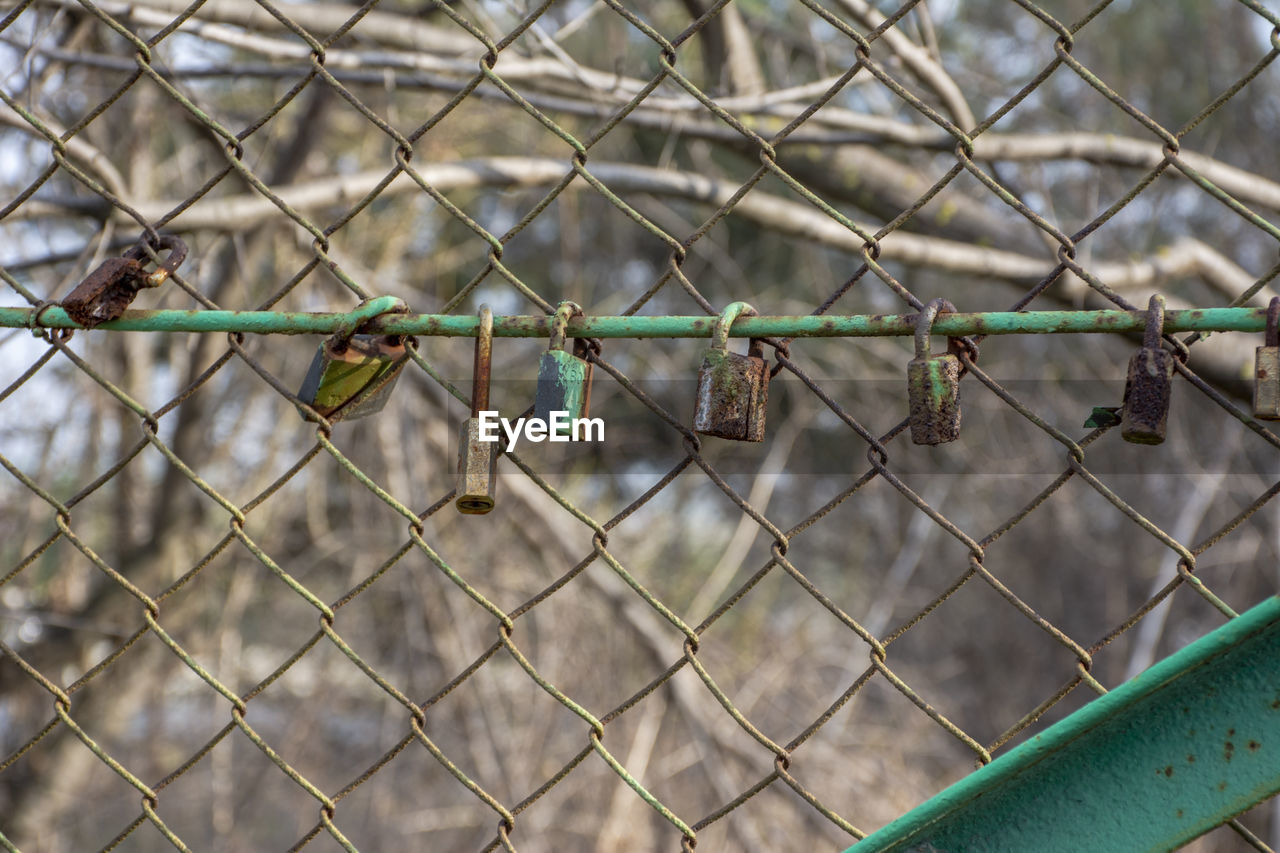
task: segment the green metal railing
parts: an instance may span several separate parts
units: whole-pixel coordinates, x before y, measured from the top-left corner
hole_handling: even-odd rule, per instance
[[[1083,850],[1172,850],[1280,792],[1280,694],[1280,598],[1272,598],[1199,640],[1013,750],[852,847],[847,853],[930,851],[993,851],[1033,850],[1060,853]]]
[[[479,322],[476,317],[432,314],[320,313],[202,310],[131,310],[119,319],[95,327],[111,331],[270,334],[330,334],[364,319],[362,328],[369,333],[463,337],[475,337]],[[1100,333],[1131,333],[1144,331],[1147,314],[1143,311],[1105,310],[993,312],[941,314],[932,326],[938,336]],[[914,334],[916,313],[875,315],[752,316],[735,319],[730,330],[731,337],[777,337],[800,338],[906,336]],[[618,338],[702,338],[712,336],[713,316],[591,316],[570,320],[566,330],[571,337]],[[1203,308],[1166,311],[1164,332],[1263,332],[1266,322],[1266,308]],[[0,327],[81,328],[58,306],[39,309],[0,307]],[[493,335],[501,337],[524,338],[549,337],[551,315],[494,316]]]

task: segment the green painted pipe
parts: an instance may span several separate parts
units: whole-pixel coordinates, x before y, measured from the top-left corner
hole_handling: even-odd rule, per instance
[[[851,847],[847,853],[954,853],[1115,851],[1162,851],[1176,848],[1280,791],[1280,597],[1272,597],[1047,729]]]
[[[118,320],[100,324],[97,329],[121,331],[230,332],[253,334],[331,334],[360,315],[353,313],[309,313],[262,311],[180,310],[129,310]],[[1063,333],[1126,333],[1143,331],[1146,321],[1145,311],[1083,310],[1079,311],[998,312],[941,314],[934,325],[935,334],[952,336]],[[738,317],[732,324],[732,337],[845,337],[902,336],[914,334],[915,313],[879,315]],[[594,316],[569,321],[566,333],[571,337],[618,338],[710,338],[715,316]],[[1165,332],[1262,332],[1265,328],[1265,308],[1209,308],[1166,311]],[[361,326],[363,332],[454,337],[475,337],[478,326],[478,317],[463,315],[386,314]],[[494,317],[493,335],[500,337],[550,337],[551,315]],[[41,311],[38,326],[56,329],[79,328],[60,306],[50,306]],[[0,307],[0,327],[31,327],[33,308]]]

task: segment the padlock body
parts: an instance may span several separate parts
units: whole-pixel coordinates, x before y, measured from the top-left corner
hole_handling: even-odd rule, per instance
[[[961,418],[959,387],[961,365],[957,355],[948,353],[914,358],[908,365],[909,420],[912,442],[919,445],[936,445],[953,441],[959,437]]]
[[[480,418],[470,418],[461,425],[459,436],[459,460],[457,470],[455,504],[459,512],[466,514],[484,514],[492,510],[495,502],[495,474],[498,443],[480,440]]]
[[[361,418],[376,413],[385,406],[395,382],[408,358],[404,339],[381,336],[355,335],[343,347],[330,339],[320,345],[298,394],[299,398],[329,420]]]
[[[1128,442],[1142,444],[1159,444],[1164,441],[1171,394],[1174,358],[1172,353],[1163,349],[1143,347],[1134,354],[1130,361],[1122,411],[1121,437]]]
[[[1280,420],[1280,347],[1263,346],[1256,349],[1255,381],[1253,407],[1255,417],[1266,420]]]
[[[767,363],[760,357],[737,354],[713,348],[705,351],[700,368],[694,424],[695,431],[707,435],[742,441],[758,442],[764,439],[769,377]]]
[[[136,259],[121,257],[107,258],[60,303],[72,320],[87,328],[118,318],[134,299],[144,283],[145,278],[141,264]]]
[[[588,417],[588,412],[592,364],[563,350],[550,350],[543,353],[540,364],[533,416],[551,423],[551,412],[566,412],[568,419],[557,432],[562,435],[570,434],[572,419]]]

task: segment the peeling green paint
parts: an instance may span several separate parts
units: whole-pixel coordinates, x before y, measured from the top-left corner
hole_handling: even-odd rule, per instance
[[[118,320],[101,324],[94,330],[267,334],[333,334],[352,321],[353,314],[204,310],[129,310]],[[950,313],[938,317],[932,331],[939,336],[1142,332],[1146,323],[1146,311],[1085,310],[1073,311]],[[905,336],[914,334],[915,313],[876,315],[741,316],[732,323],[732,338]],[[701,316],[587,316],[568,321],[567,336],[578,338],[708,338],[712,332],[712,318]],[[1265,328],[1265,308],[1212,308],[1166,311],[1164,332],[1262,332]],[[452,337],[475,337],[479,320],[471,315],[384,314],[360,325],[368,333]],[[0,307],[0,327],[80,328],[60,306],[40,308],[38,323],[33,317],[37,309]],[[493,334],[498,337],[549,338],[550,315],[494,316]]]
[[[1174,849],[1280,791],[1280,598],[1272,597],[1002,756],[849,849],[848,853],[986,851],[1149,851]]]

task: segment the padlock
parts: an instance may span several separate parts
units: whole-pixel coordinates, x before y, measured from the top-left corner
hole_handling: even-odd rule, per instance
[[[1174,355],[1161,347],[1165,305],[1163,296],[1157,294],[1150,297],[1143,346],[1130,358],[1121,416],[1121,435],[1124,440],[1133,443],[1155,445],[1164,442],[1174,371]]]
[[[1280,297],[1273,297],[1269,304],[1266,319],[1265,345],[1256,349],[1255,378],[1253,409],[1255,417],[1266,420],[1280,420]]]
[[[732,322],[740,315],[751,316],[757,312],[745,302],[735,302],[728,306],[713,325],[712,347],[704,352],[699,372],[694,428],[697,433],[741,441],[758,442],[764,439],[768,391],[769,371],[763,356],[763,346],[760,340],[751,338],[747,355],[728,352],[727,343]]]
[[[348,338],[339,333],[320,344],[298,393],[299,398],[318,413],[331,421],[360,418],[374,414],[384,408],[394,385],[409,357],[404,336],[353,335]]]
[[[148,256],[142,240],[119,257],[107,259],[62,300],[61,306],[72,320],[86,328],[92,328],[102,323],[118,318],[131,303],[141,289],[159,286],[176,270],[186,257],[188,249],[182,240],[172,235],[160,235],[152,248],[169,250],[168,257],[151,273],[145,273],[144,264]]]
[[[493,317],[491,309],[486,305],[481,305],[479,314],[480,322],[475,344],[473,376],[472,401],[470,416],[461,426],[459,437],[459,460],[457,470],[455,506],[462,514],[485,514],[493,509],[495,501],[495,474],[498,446],[496,441],[486,441],[481,438],[480,413],[489,409],[489,391],[491,367]]]
[[[552,413],[564,412],[564,420],[554,421],[558,428],[553,431],[561,436],[569,434],[574,419],[588,417],[592,376],[592,364],[583,357],[587,354],[587,340],[580,338],[574,339],[574,353],[565,352],[566,328],[569,318],[583,315],[582,309],[576,303],[565,301],[558,306],[552,321],[549,349],[541,357],[533,415],[549,424],[553,423]]]
[[[958,356],[950,351],[944,354],[931,354],[929,340],[933,322],[939,312],[955,312],[954,306],[946,299],[938,298],[929,302],[915,320],[915,357],[908,363],[908,384],[909,418],[912,442],[918,445],[937,445],[953,441],[959,437],[961,420],[959,385],[961,366]]]

